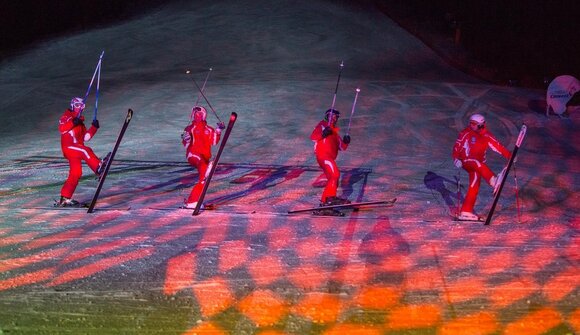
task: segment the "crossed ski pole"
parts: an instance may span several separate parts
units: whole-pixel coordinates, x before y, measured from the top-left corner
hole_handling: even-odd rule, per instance
[[[201,88],[201,92],[200,93],[205,91],[205,88],[209,77],[213,69],[210,67],[208,72],[206,76],[203,84]],[[199,101],[201,98],[201,94],[198,94],[198,96],[196,100],[195,105],[196,106],[198,105]]]
[[[210,108],[213,113],[216,117],[220,123],[224,123],[223,122],[219,117],[209,101],[203,92],[203,91],[197,83],[193,77],[190,70],[186,70],[186,74],[189,74],[190,79],[198,90],[200,94],[204,99]]]
[[[339,72],[337,80],[333,98],[332,103],[330,110],[330,114],[328,118],[328,126],[331,126],[332,124],[333,113],[336,99],[337,93],[338,88],[341,76],[342,71],[344,67],[344,63],[342,60],[339,68]]]
[[[351,112],[349,119],[348,127],[347,128],[346,135],[349,135],[351,126],[352,118],[354,114],[357,101],[360,90],[359,88],[356,88],[356,92],[352,107]]]
[[[99,59],[92,77],[87,89],[87,90],[83,99],[84,103],[87,99],[95,79],[95,76],[97,79],[96,94],[95,103],[95,107],[93,120],[97,119],[98,102],[100,83],[100,78],[102,59],[104,55],[104,50],[103,50],[99,57]],[[83,111],[79,114],[79,116],[81,115]]]

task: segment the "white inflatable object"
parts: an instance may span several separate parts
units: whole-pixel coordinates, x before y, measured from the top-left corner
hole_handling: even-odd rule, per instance
[[[547,89],[546,100],[547,105],[546,114],[548,116],[551,108],[555,114],[560,115],[566,111],[566,103],[571,99],[574,94],[580,90],[580,81],[574,77],[569,75],[563,75],[555,78],[549,85]]]

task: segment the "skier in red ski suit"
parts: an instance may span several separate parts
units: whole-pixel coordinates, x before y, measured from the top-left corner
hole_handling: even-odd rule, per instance
[[[469,187],[460,211],[458,220],[476,221],[480,219],[473,211],[479,190],[480,183],[482,177],[496,191],[504,171],[501,172],[499,176],[495,175],[486,164],[486,152],[488,148],[500,154],[508,160],[511,154],[486,128],[485,119],[481,114],[475,114],[470,117],[469,126],[464,129],[459,135],[453,148],[452,156],[454,160],[454,165],[458,168],[462,168],[468,172],[469,176]]]
[[[217,125],[217,129],[208,126],[206,120],[207,112],[204,107],[196,106],[192,108],[191,124],[187,126],[182,134],[182,143],[186,148],[186,156],[189,164],[198,169],[199,178],[198,181],[194,186],[188,198],[185,203],[185,208],[190,208],[194,209],[196,206],[204,186],[206,173],[209,167],[211,155],[211,146],[216,145],[220,139],[222,130],[226,127],[221,121]]]
[[[327,178],[327,183],[321,197],[321,205],[334,205],[351,203],[346,199],[340,198],[336,196],[340,176],[340,172],[335,161],[339,150],[346,150],[351,140],[349,135],[345,135],[342,139],[339,135],[339,129],[336,124],[340,115],[338,110],[329,109],[325,113],[325,119],[319,122],[314,129],[310,137],[315,143],[314,148],[315,155],[318,163],[324,172]],[[328,121],[331,116],[332,113],[332,122]]]
[[[61,189],[61,197],[58,206],[74,206],[79,205],[78,201],[72,199],[72,196],[82,175],[82,161],[84,160],[94,173],[100,176],[101,170],[110,154],[102,161],[96,156],[91,148],[84,145],[84,141],[89,141],[95,134],[99,127],[99,123],[96,119],[92,121],[91,127],[87,130],[84,124],[84,116],[81,114],[85,107],[83,98],[76,97],[71,100],[71,107],[65,111],[59,120],[59,131],[61,135],[61,148],[64,156],[69,162],[69,172],[68,177]]]

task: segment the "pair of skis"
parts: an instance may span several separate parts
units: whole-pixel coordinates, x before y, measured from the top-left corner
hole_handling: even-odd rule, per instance
[[[394,198],[390,200],[373,201],[334,205],[323,206],[306,208],[288,211],[288,214],[296,214],[310,212],[315,215],[324,216],[344,216],[344,213],[339,210],[351,210],[356,211],[362,208],[367,207],[383,205],[386,206],[393,206],[397,199]]]

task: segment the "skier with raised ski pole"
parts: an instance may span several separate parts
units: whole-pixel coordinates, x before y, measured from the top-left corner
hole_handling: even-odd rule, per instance
[[[211,148],[219,143],[222,131],[225,127],[224,123],[219,119],[214,109],[210,107],[218,119],[217,128],[214,128],[208,125],[206,120],[207,116],[207,109],[198,105],[198,103],[201,95],[209,105],[209,102],[203,92],[205,88],[210,72],[208,72],[203,85],[200,89],[196,82],[191,78],[193,82],[198,89],[199,93],[196,103],[192,109],[190,117],[190,124],[186,126],[181,136],[183,146],[186,148],[186,159],[191,166],[197,169],[198,173],[198,180],[194,186],[189,196],[184,203],[184,208],[195,209],[198,205],[205,181],[206,174],[211,167],[210,163],[210,159],[212,155]],[[203,210],[203,203],[199,206]],[[191,72],[187,71],[188,75]]]
[[[82,176],[82,161],[85,161],[91,170],[99,177],[111,153],[101,160],[95,154],[92,149],[84,144],[86,142],[93,138],[100,126],[97,117],[97,112],[101,65],[104,51],[100,55],[98,62],[84,98],[76,97],[72,98],[70,102],[70,108],[67,108],[59,120],[59,131],[61,135],[61,148],[63,155],[69,162],[69,171],[67,179],[61,189],[60,195],[60,200],[54,204],[58,207],[78,207],[82,205],[77,200],[71,199]],[[87,129],[84,123],[85,118],[82,114],[85,108],[85,103],[95,79],[97,77],[95,108],[93,119],[90,128]]]
[[[345,65],[341,61],[340,68],[331,108],[326,110],[324,119],[317,124],[311,134],[310,138],[314,143],[314,151],[317,162],[325,174],[327,181],[320,200],[320,206],[325,206],[351,203],[346,199],[337,196],[337,190],[340,176],[340,172],[335,160],[336,160],[339,150],[343,151],[346,150],[351,140],[350,135],[340,136],[337,122],[340,116],[340,112],[334,107],[342,70]],[[332,209],[320,211],[319,215],[342,215],[342,213]]]

